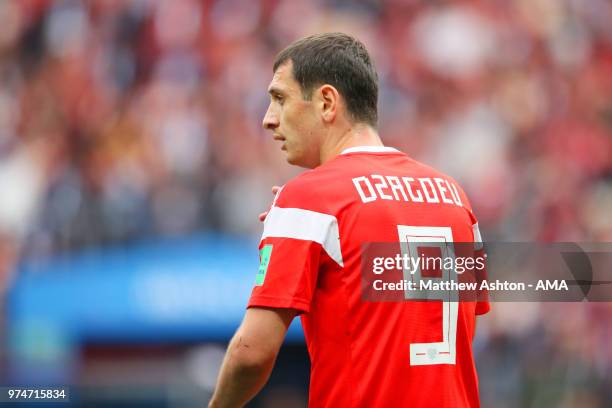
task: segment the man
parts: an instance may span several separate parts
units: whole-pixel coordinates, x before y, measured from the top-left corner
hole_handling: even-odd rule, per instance
[[[370,242],[405,242],[415,237],[442,234],[447,241],[474,242],[479,240],[478,227],[465,195],[452,179],[392,148],[384,147],[376,131],[377,115],[377,75],[367,51],[359,41],[340,32],[307,37],[292,44],[277,56],[268,90],[272,100],[262,123],[281,144],[289,163],[311,169],[292,180],[278,191],[265,220],[260,248],[261,264],[243,322],[229,345],[210,407],[241,407],[256,395],[268,379],[289,324],[296,315],[300,315],[311,360],[310,407],[479,407],[477,380],[471,347],[476,315],[488,311],[487,302],[364,302],[361,297],[361,245]]]

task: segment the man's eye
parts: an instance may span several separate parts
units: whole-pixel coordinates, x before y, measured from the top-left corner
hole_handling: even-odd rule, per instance
[[[275,93],[271,93],[271,100],[280,104],[282,104],[284,101],[284,97],[279,94]]]

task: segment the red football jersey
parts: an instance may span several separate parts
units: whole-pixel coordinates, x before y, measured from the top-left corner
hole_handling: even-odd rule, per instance
[[[472,351],[472,341],[476,315],[489,311],[489,302],[452,302],[436,301],[380,302],[364,301],[361,296],[362,244],[370,242],[404,242],[442,239],[448,242],[480,242],[478,226],[465,194],[453,179],[389,147],[364,146],[349,149],[323,165],[303,173],[285,185],[277,195],[267,216],[260,246],[261,264],[248,306],[291,308],[299,310],[311,361],[310,407],[418,407],[455,408],[479,406],[478,383]]]

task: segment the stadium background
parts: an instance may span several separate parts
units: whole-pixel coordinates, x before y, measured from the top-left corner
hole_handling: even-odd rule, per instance
[[[275,53],[295,38],[320,31],[346,31],[362,38],[374,56],[380,76],[380,133],[386,143],[455,176],[469,194],[487,241],[612,241],[612,2],[605,0],[428,1],[176,0],[75,1],[7,0],[0,1],[0,285],[2,291],[1,384],[73,384],[75,406],[146,407],[201,407],[210,393],[225,343],[239,322],[257,267],[258,214],[270,204],[270,185],[283,183],[299,171],[285,164],[282,152],[260,125],[268,100],[266,90]],[[612,303],[578,304],[497,303],[490,314],[479,320],[475,348],[484,407],[612,407]],[[305,406],[308,362],[298,328],[293,328],[270,384],[253,407]]]

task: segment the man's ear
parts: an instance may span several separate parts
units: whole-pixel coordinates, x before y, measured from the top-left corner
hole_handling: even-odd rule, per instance
[[[331,85],[327,84],[320,87],[318,92],[320,99],[321,113],[322,117],[325,122],[330,122],[334,121],[338,112],[339,106],[341,102],[339,93],[336,88]]]

